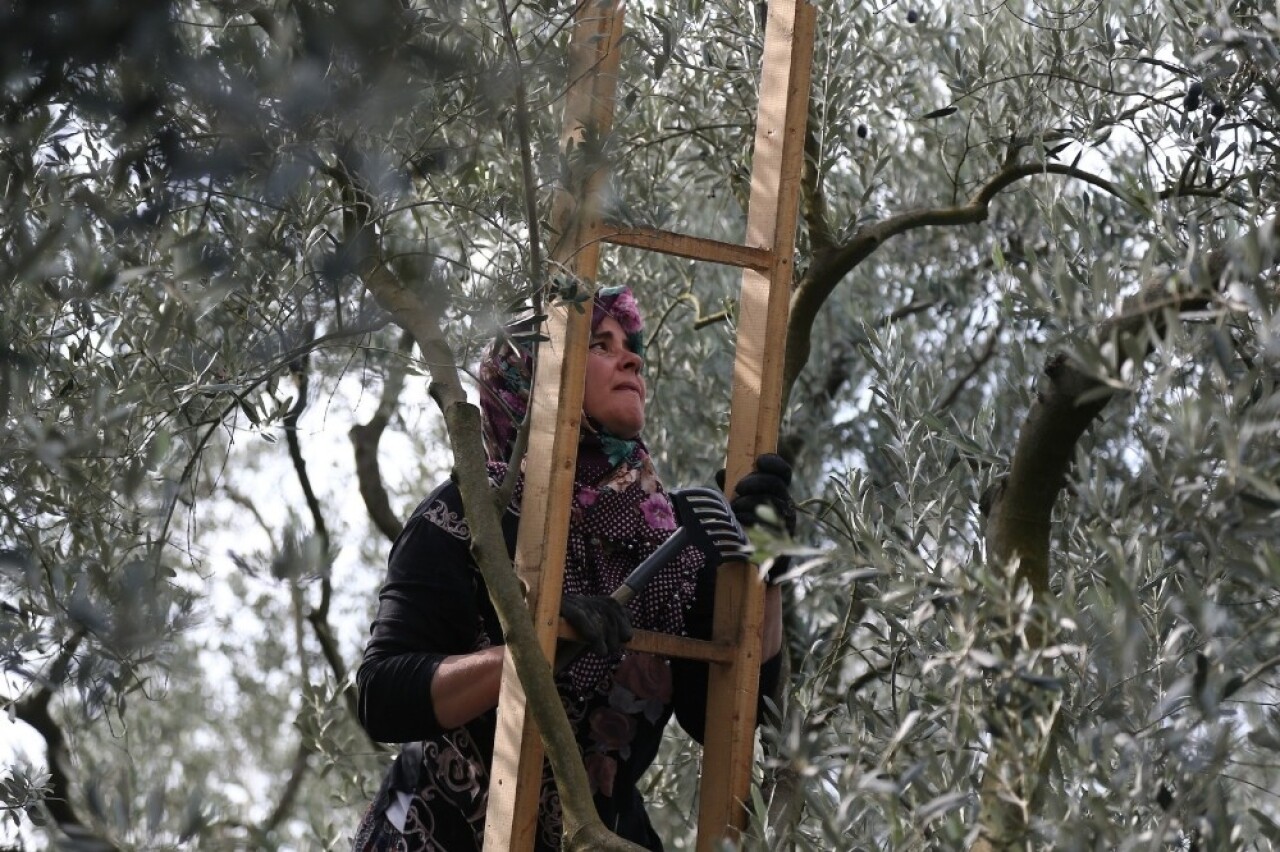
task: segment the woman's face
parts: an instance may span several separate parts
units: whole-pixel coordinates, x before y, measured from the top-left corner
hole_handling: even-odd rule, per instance
[[[583,410],[614,436],[624,439],[633,439],[644,429],[646,388],[641,372],[643,359],[626,347],[626,334],[617,320],[610,316],[604,316],[593,333],[587,362]]]

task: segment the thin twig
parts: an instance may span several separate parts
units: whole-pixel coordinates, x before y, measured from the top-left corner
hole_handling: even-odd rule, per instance
[[[1000,321],[990,334],[982,351],[966,371],[956,382],[950,391],[935,407],[935,412],[940,413],[950,407],[958,397],[964,388],[991,359],[995,352],[996,344],[1003,327],[1003,321]]]
[[[508,10],[506,0],[498,0],[500,13],[502,17],[502,38],[510,53],[513,72],[515,76],[516,126],[519,143],[525,212],[528,234],[529,260],[529,284],[535,293],[541,293],[542,269],[539,220],[537,210],[537,189],[533,166],[532,146],[530,140],[530,120],[523,66],[512,29],[511,15]]]

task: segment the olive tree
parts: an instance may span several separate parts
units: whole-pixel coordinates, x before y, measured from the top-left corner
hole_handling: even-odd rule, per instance
[[[1277,469],[1274,235],[1278,24],[1269,9],[1163,1],[1090,6],[1057,3],[820,8],[780,448],[795,464],[803,518],[798,541],[757,541],[762,553],[794,550],[788,612],[790,674],[770,726],[747,845],[774,848],[1265,847],[1277,830],[1274,713]],[[441,451],[475,438],[459,380],[496,324],[566,284],[546,262],[549,198],[577,165],[557,148],[570,4],[120,2],[16,6],[5,14],[4,297],[0,331],[7,706],[45,740],[46,755],[5,775],[5,805],[23,833],[124,848],[164,845],[341,845],[379,779],[387,754],[353,725],[351,683],[388,538],[429,485],[466,456]],[[630,8],[615,131],[590,149],[611,164],[610,216],[730,240],[741,239],[765,5],[694,2]],[[669,482],[709,480],[723,454],[736,287],[734,272],[617,249],[606,255],[601,280],[630,282],[649,312],[650,442]],[[675,736],[647,791],[670,847],[688,849],[697,749]],[[445,425],[427,398],[427,379],[462,418]],[[325,427],[351,441],[333,461]]]

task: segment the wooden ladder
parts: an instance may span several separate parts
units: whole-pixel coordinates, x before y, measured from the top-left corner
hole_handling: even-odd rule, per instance
[[[587,175],[576,193],[562,192],[551,214],[558,240],[550,259],[584,281],[596,280],[601,243],[629,246],[743,268],[726,466],[728,491],[750,469],[757,454],[775,450],[780,418],[782,376],[816,11],[808,0],[769,0],[746,235],[742,245],[645,228],[620,228],[604,222],[598,201],[608,176],[603,165]],[[752,767],[764,603],[763,585],[750,565],[739,563],[719,566],[713,636],[710,641],[638,631],[629,648],[659,655],[708,661],[710,672],[706,730],[699,809],[697,850],[715,850],[724,839],[736,842],[746,822]],[[525,484],[515,563],[525,587],[544,654],[554,659],[591,314],[559,304],[547,306],[546,337],[538,353],[525,467]],[[504,661],[485,833],[485,852],[533,849],[543,761],[542,743],[526,712],[525,697],[508,653]],[[623,0],[580,0],[575,10],[562,147],[605,138],[612,127],[623,24]]]

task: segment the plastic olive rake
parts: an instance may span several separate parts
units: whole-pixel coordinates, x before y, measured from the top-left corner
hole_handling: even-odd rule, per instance
[[[630,573],[611,597],[624,605],[643,590],[656,572],[689,545],[697,546],[713,565],[726,561],[748,561],[752,550],[746,535],[720,491],[703,487],[691,487],[670,492],[669,497],[673,505],[678,523],[677,531]]]
[[[745,533],[722,494],[717,490],[705,487],[692,487],[670,491],[668,495],[674,509],[678,525],[676,531],[626,577],[621,585],[610,595],[623,606],[643,590],[656,573],[685,548],[692,545],[701,550],[712,567],[724,561],[748,561],[752,549]],[[572,642],[561,645],[556,654],[555,672],[559,672],[586,649],[583,643]]]

